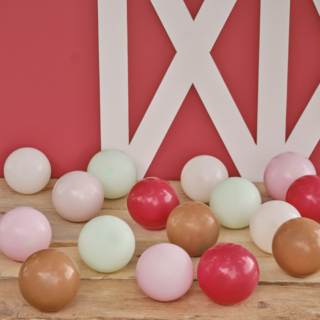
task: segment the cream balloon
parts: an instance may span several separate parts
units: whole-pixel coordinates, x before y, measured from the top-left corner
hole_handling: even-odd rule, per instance
[[[220,182],[213,190],[210,199],[210,206],[213,211],[219,220],[220,224],[228,228],[236,229],[243,228],[249,225],[251,217],[261,204],[261,196],[256,186],[248,180],[238,177],[232,177]]]
[[[39,150],[32,148],[21,148],[10,154],[5,163],[4,168],[4,177],[9,186],[18,193],[27,194],[33,194],[39,192],[46,186],[50,179],[51,173],[51,166],[47,157]]]
[[[120,218],[108,215],[109,216],[99,216],[89,221],[84,227],[80,233],[78,241],[78,248],[80,256],[86,265],[92,269],[101,273],[107,273],[114,272],[122,268],[130,262],[135,250],[135,238],[133,232],[128,224]]]
[[[106,149],[108,150],[103,150],[98,153],[90,160],[87,171],[96,177],[100,182],[104,190],[104,196],[108,199],[116,199],[127,195],[135,184],[137,179],[137,174],[135,165],[132,159],[123,151],[115,149]]]
[[[89,173],[81,171],[73,171],[75,172],[70,172],[61,177],[56,183],[53,189],[52,198],[53,205],[60,216],[67,220],[74,222],[80,222],[87,221],[95,217],[102,207],[104,200],[104,191],[101,184],[97,178]]]
[[[187,196],[193,200],[202,202],[207,203],[209,202],[212,191],[217,184],[224,180],[228,178],[228,172],[225,166],[221,161],[214,157],[206,155],[202,155],[194,158],[189,161],[184,167],[181,174],[181,184],[183,189]]]
[[[256,245],[262,250],[268,253],[272,254],[272,243],[274,235],[278,228],[284,223],[289,220],[294,218],[301,217],[297,209],[290,204],[283,201],[271,201],[263,204],[258,208],[252,216],[250,222],[250,233],[253,240]]]

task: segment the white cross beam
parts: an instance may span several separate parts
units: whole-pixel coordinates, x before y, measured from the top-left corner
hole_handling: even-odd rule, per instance
[[[258,128],[256,145],[241,115],[210,54],[212,49],[237,0],[205,0],[195,20],[192,19],[187,8],[182,0],[151,0],[154,7],[177,52],[132,140],[129,145],[128,90],[127,5],[127,0],[99,0],[100,93],[101,97],[101,133],[102,149],[117,148],[124,150],[134,159],[138,169],[138,178],[142,178],[150,165],[193,83],[241,175],[250,180],[261,181],[266,163],[278,153],[289,150],[299,152],[309,157],[320,137],[320,126],[316,126],[320,113],[320,94],[318,89],[286,143],[285,141],[288,57],[290,0],[261,0],[260,45],[259,77]],[[314,0],[316,5],[320,9],[320,0]]]

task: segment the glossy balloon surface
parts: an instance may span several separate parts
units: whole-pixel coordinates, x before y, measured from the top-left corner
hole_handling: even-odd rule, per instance
[[[164,243],[155,245],[146,250],[141,256],[137,264],[136,271],[137,282],[143,292],[152,299],[160,301],[171,301],[179,298],[188,291],[192,284],[194,276],[194,270],[192,261],[188,254],[181,248],[172,244]]]
[[[220,229],[219,221],[211,209],[205,204],[198,202],[187,202],[182,204],[181,204],[173,209],[168,218],[166,228],[167,235],[170,242],[182,248],[191,256],[201,256],[206,250],[215,245],[219,237]]]
[[[290,275],[298,277],[305,277],[319,271],[320,267],[320,225],[315,221],[305,218],[295,218],[284,223],[277,230],[273,239],[272,248],[273,254],[276,261],[281,268]]]
[[[104,191],[101,184],[97,178],[89,173],[81,171],[75,171],[66,174],[57,181],[53,189],[52,196],[52,201],[55,208],[59,215],[65,219],[74,222],[81,222],[89,220],[95,217],[102,207],[104,200]]]
[[[144,227],[150,229],[158,229],[166,227],[167,218],[173,209],[180,204],[178,195],[175,189],[165,180],[158,178],[146,178],[136,183],[130,192],[127,199],[127,205],[129,213],[135,222]]]
[[[238,303],[248,298],[253,292],[258,284],[259,278],[259,266],[254,256],[246,249],[239,245],[231,243],[221,243],[207,250],[201,258],[198,267],[197,276],[200,287],[205,294],[214,301],[219,304],[226,305],[230,305]]]
[[[25,300],[32,306],[42,311],[57,311],[62,309],[68,305],[75,297],[78,291],[80,284],[80,276],[78,268],[74,260],[64,253],[54,249],[46,249],[35,253],[26,260],[21,267],[19,274],[19,285],[20,291]]]
[[[51,166],[47,157],[39,150],[32,148],[21,148],[10,154],[5,163],[4,168],[4,177],[9,186],[18,193],[27,194],[33,194],[42,190],[49,182],[51,174]]]
[[[52,234],[50,223],[44,215],[36,209],[28,207],[17,207],[5,213],[0,220],[0,250],[11,259],[17,261],[22,262],[35,252],[44,249],[48,248],[51,242]]]
[[[183,189],[187,196],[193,200],[208,203],[210,199],[211,192],[218,183],[228,178],[228,172],[224,164],[218,159],[214,157],[206,155],[202,155],[194,158],[187,162],[182,171],[181,176],[181,184]]]
[[[135,248],[135,238],[131,229],[127,223],[117,217],[111,216],[100,216],[93,219],[86,224],[79,235],[78,244],[78,249],[81,257],[85,264],[94,270],[103,273],[107,273],[114,272],[124,267],[132,258]]]
[[[290,152],[285,152],[276,156],[270,160],[266,167],[264,174],[264,182],[267,190],[271,197],[276,200],[280,200],[285,201],[287,191],[291,184],[297,179],[303,176],[308,175],[313,175],[317,173],[312,163],[309,159],[298,153]]]
[[[296,208],[289,204],[282,201],[276,200],[274,201],[270,201],[263,204],[258,208],[251,218],[250,223],[250,233],[253,240],[256,245],[262,250],[271,254],[272,254],[272,241],[275,233],[280,226],[285,222],[291,219],[295,218],[300,217],[300,214]]]
[[[307,175],[309,176],[304,176],[298,179],[291,184],[286,195],[286,201],[291,204],[300,212],[301,216],[314,220],[320,224],[320,175]]]
[[[114,199],[122,197],[129,193],[130,190],[136,182],[137,176],[136,169],[135,165],[130,157],[124,152],[120,150],[114,149],[107,149],[109,150],[104,150],[96,154],[91,160],[88,166],[87,171],[93,175],[99,180],[102,185],[104,190],[104,194],[105,198],[110,199]]]
[[[261,197],[259,191],[253,183],[243,178],[234,177],[232,178],[228,178],[217,185],[212,192],[210,199],[210,207],[216,215],[221,225],[230,228],[236,229],[245,227],[249,225],[251,217],[253,214],[261,204]]]

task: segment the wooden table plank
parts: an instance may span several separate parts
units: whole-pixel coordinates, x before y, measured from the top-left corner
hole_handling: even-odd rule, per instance
[[[41,212],[46,216],[50,223],[52,230],[52,245],[57,247],[62,246],[77,246],[79,234],[86,223],[73,223],[65,220],[57,214],[54,209],[41,209]],[[104,215],[112,215],[120,218],[129,224],[134,233],[137,242],[142,241],[152,241],[165,242],[167,241],[167,237],[165,229],[157,230],[149,230],[144,228],[139,225],[132,219],[127,210],[108,210],[104,209],[99,212],[99,216]],[[233,230],[222,227],[219,239],[220,242],[238,242],[242,243],[247,242],[252,242],[248,228]]]
[[[272,255],[268,255],[257,248],[254,244],[246,243],[244,246],[254,254],[258,262],[260,270],[260,274],[259,283],[265,283],[294,284],[298,283],[303,284],[320,284],[320,272],[305,278],[299,278],[293,277],[284,272],[276,263]],[[56,248],[59,250],[71,256],[77,263],[80,271],[81,279],[101,279],[107,277],[111,279],[135,279],[136,277],[135,273],[136,265],[141,254],[148,248],[159,242],[146,241],[148,242],[140,242],[136,249],[132,259],[124,268],[116,272],[108,274],[99,273],[87,267],[80,257],[77,247],[68,247]],[[21,264],[22,263],[15,262],[9,259],[0,252],[0,280],[5,279],[17,279]],[[196,279],[196,272],[200,257],[192,258],[194,266],[194,279]]]
[[[57,179],[51,179],[47,186],[43,190],[36,194],[32,195],[23,195],[16,192],[11,189],[3,178],[0,178],[0,213],[5,212],[12,208],[19,206],[29,206],[34,207],[38,209],[54,209],[52,203],[51,198],[52,190]],[[112,200],[105,199],[103,206],[104,209],[125,210],[127,209],[127,196],[118,199]],[[181,202],[191,201],[185,194],[182,189],[180,181],[171,181],[171,183],[177,191]],[[262,202],[266,202],[272,200],[272,199],[266,190],[263,183],[255,183],[262,197]]]
[[[6,212],[11,209],[18,206],[28,206],[36,208],[46,215],[52,227],[53,233],[52,244],[55,246],[76,246],[79,234],[85,223],[72,223],[65,220],[58,215],[53,207],[51,199],[51,195],[56,179],[52,179],[44,190],[34,195],[25,195],[19,194],[12,190],[2,177],[0,180],[0,217]],[[126,207],[126,197],[114,200],[105,200],[99,215],[113,215],[122,219],[128,223],[135,234],[137,241],[141,240],[146,241],[149,239],[152,241],[162,241],[166,240],[165,231],[152,231],[144,229],[135,223],[131,218]],[[242,231],[235,230],[231,230],[228,234],[223,231],[220,237],[222,242],[228,241],[232,242],[236,239],[240,240],[240,236],[246,238],[246,241],[252,242],[250,236],[247,232],[243,233]],[[170,182],[178,192],[181,202],[191,201],[184,193],[181,187],[181,183],[177,181]],[[263,183],[255,183],[265,201],[270,201],[271,199],[266,190]],[[225,233],[227,236],[223,237]]]
[[[263,285],[258,286],[252,296],[242,303],[232,306],[222,306],[213,302],[202,293],[198,283],[194,282],[188,293],[176,301],[163,303],[152,300],[143,294],[134,280],[82,280],[79,292],[74,301],[63,310],[58,312],[44,313],[33,308],[24,301],[19,292],[17,280],[1,280],[0,301],[0,319],[77,319],[155,319],[169,320],[182,319],[256,319],[320,319],[320,305],[318,300],[320,295],[320,286],[305,287],[301,286],[285,286]]]

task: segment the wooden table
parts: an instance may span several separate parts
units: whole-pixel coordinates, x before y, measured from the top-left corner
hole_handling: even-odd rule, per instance
[[[62,311],[51,313],[43,313],[33,308],[26,303],[19,292],[17,276],[21,264],[10,260],[0,252],[0,319],[156,319],[282,319],[320,319],[320,272],[307,278],[295,278],[288,275],[281,270],[275,262],[272,255],[265,253],[255,246],[251,239],[248,228],[237,230],[231,230],[222,227],[219,242],[234,242],[242,245],[251,251],[257,259],[260,269],[260,278],[259,285],[251,297],[239,304],[232,306],[222,306],[213,302],[202,293],[196,280],[196,268],[200,258],[193,258],[195,273],[193,285],[185,296],[173,302],[161,303],[150,299],[141,292],[135,279],[135,269],[139,256],[148,248],[157,243],[168,242],[165,230],[155,231],[146,230],[135,223],[131,218],[126,208],[126,197],[116,200],[105,200],[103,207],[98,215],[114,215],[126,221],[132,229],[136,238],[136,251],[130,263],[123,269],[111,274],[102,274],[89,269],[80,258],[77,247],[77,238],[85,223],[73,223],[65,221],[55,212],[51,200],[51,193],[56,180],[51,180],[44,190],[34,195],[21,195],[11,190],[3,179],[0,179],[0,217],[8,210],[17,206],[28,206],[36,208],[46,215],[52,227],[53,235],[51,246],[68,254],[74,258],[78,264],[81,275],[81,286],[78,294],[74,301]],[[179,182],[172,182],[180,197],[181,203],[189,200],[182,190]],[[271,200],[262,183],[256,183],[264,202]]]

